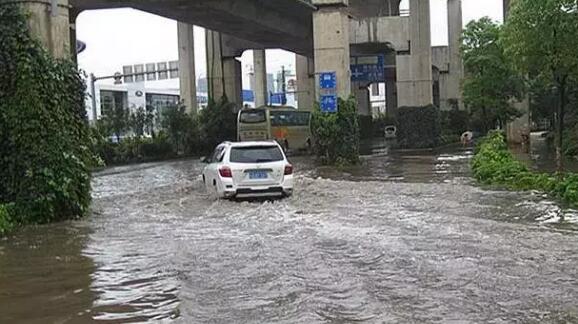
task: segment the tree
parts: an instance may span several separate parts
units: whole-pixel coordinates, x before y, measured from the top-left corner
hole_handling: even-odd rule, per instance
[[[523,92],[523,80],[507,60],[500,38],[501,27],[487,17],[478,20],[470,22],[464,31],[462,48],[465,71],[465,78],[463,86],[464,102],[471,112],[473,122],[477,121],[484,133],[497,126],[501,128],[507,123],[522,115],[512,106],[513,99],[520,99]]]
[[[122,135],[129,129],[130,123],[130,111],[121,104],[116,104],[113,108],[110,115],[104,117],[109,124],[110,128],[115,136],[119,143]]]
[[[235,109],[235,104],[228,101],[227,97],[223,96],[220,100],[216,102],[210,98],[209,101],[208,106],[199,113],[200,134],[205,150],[209,152],[213,150],[215,146],[224,141],[234,141],[237,137],[237,117]]]
[[[134,134],[137,138],[141,138],[144,134],[145,130],[146,118],[146,114],[144,108],[140,107],[135,110],[137,111],[130,114],[130,127],[131,127]]]
[[[198,126],[196,118],[186,113],[186,107],[182,105],[168,108],[163,111],[162,127],[167,133],[170,141],[173,145],[177,154],[185,153],[188,154],[192,153],[198,144]]]
[[[556,127],[556,154],[558,169],[562,171],[562,153],[565,111],[568,103],[568,91],[571,80],[578,75],[578,3],[574,0],[517,0],[513,5],[509,19],[504,28],[504,41],[506,54],[512,58],[515,65],[521,72],[548,81],[545,83],[555,89],[558,97],[556,105],[555,121]]]
[[[144,125],[146,133],[151,135],[154,139],[155,135],[155,107],[151,105],[147,105],[145,111]]]

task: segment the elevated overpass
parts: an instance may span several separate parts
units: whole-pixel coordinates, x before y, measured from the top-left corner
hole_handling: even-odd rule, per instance
[[[304,55],[313,55],[313,40],[312,15],[316,8],[310,1],[302,0],[159,0],[70,0],[70,5],[78,11],[111,8],[130,7],[176,20],[180,22],[202,27],[248,41],[258,48],[279,48]]]
[[[452,87],[451,91],[441,91],[443,102],[460,101],[459,82],[461,75],[461,59],[459,55],[459,35],[461,31],[461,0],[448,0],[450,32],[450,46],[445,50],[434,50],[432,58],[429,0],[409,0],[409,11],[400,9],[400,0],[35,0],[24,4],[30,13],[32,30],[55,56],[70,55],[70,44],[75,42],[74,22],[78,14],[85,10],[128,7],[178,20],[181,95],[188,107],[195,111],[196,99],[193,24],[206,28],[207,61],[209,88],[213,97],[225,95],[234,102],[239,102],[241,95],[241,65],[236,58],[248,49],[255,50],[254,61],[257,105],[264,103],[267,97],[265,83],[266,67],[264,49],[281,48],[297,54],[297,86],[300,108],[312,109],[317,92],[315,79],[319,72],[335,71],[338,79],[336,95],[346,97],[352,93],[357,97],[361,113],[370,114],[368,85],[373,81],[351,83],[350,57],[357,55],[387,55],[389,78],[386,82],[388,107],[407,106],[421,106],[433,103],[434,79],[432,64],[444,65],[436,69],[445,75],[439,78],[441,87]]]

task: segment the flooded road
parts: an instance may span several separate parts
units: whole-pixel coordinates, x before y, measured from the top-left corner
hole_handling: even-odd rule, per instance
[[[535,193],[516,193],[486,190],[475,186],[468,173],[471,151],[425,152],[391,152],[380,147],[364,158],[363,166],[344,170],[314,167],[309,158],[293,158],[297,171],[297,190],[293,198],[272,202],[241,202],[215,201],[205,194],[198,177],[203,166],[195,160],[110,168],[94,177],[93,215],[80,221],[25,228],[0,242],[0,323],[109,323],[155,321],[183,323],[578,323],[578,212],[561,208]]]

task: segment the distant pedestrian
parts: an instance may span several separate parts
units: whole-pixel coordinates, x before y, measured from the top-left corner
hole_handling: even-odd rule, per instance
[[[474,136],[472,131],[465,131],[461,136],[461,141],[464,147],[471,145]]]

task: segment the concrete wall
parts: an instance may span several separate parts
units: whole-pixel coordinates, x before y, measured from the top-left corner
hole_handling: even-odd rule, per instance
[[[410,38],[409,35],[409,17],[377,17],[375,18],[367,18],[356,20],[352,19],[349,24],[350,29],[350,43],[353,44],[376,43],[390,43],[396,51],[409,51]]]

